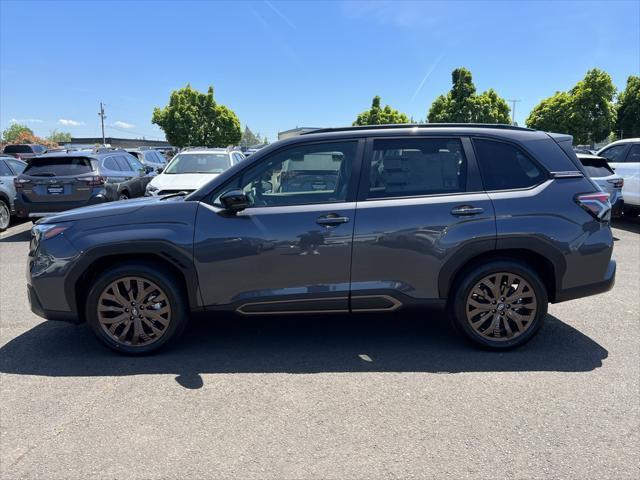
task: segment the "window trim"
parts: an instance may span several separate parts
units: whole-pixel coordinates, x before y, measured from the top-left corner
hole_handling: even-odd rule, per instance
[[[355,156],[352,168],[352,173],[347,190],[347,194],[345,200],[330,203],[322,202],[306,203],[283,205],[250,206],[249,209],[268,208],[274,208],[317,205],[332,205],[342,203],[351,203],[355,202],[360,178],[360,170],[365,146],[365,139],[361,137],[350,137],[346,138],[337,138],[304,142],[299,142],[282,146],[258,160],[247,165],[222,184],[216,187],[203,198],[202,202],[217,208],[224,208],[215,201],[221,194],[230,189],[231,185],[240,181],[247,171],[269,161],[275,156],[286,150],[315,145],[342,143],[356,143],[356,149]]]
[[[495,192],[514,192],[531,190],[541,185],[547,181],[553,178],[549,170],[542,165],[528,150],[518,143],[500,138],[490,137],[478,135],[475,135],[470,138],[475,155],[477,159],[477,163],[478,171],[482,184],[483,191],[488,193]],[[517,149],[538,168],[543,174],[541,181],[530,186],[526,187],[503,189],[487,189],[485,183],[479,164],[479,157],[474,140],[483,140],[506,144],[511,146]]]
[[[437,197],[466,195],[477,193],[482,193],[483,191],[475,156],[471,147],[469,138],[466,136],[452,134],[450,135],[413,135],[391,136],[371,136],[366,138],[366,145],[361,164],[361,169],[357,200],[359,202],[379,201]],[[368,198],[371,161],[364,161],[370,159],[373,153],[375,140],[428,140],[430,139],[449,140],[453,139],[460,141],[467,161],[467,174],[465,191],[459,192],[448,192],[414,195],[406,195],[390,197],[374,198]]]

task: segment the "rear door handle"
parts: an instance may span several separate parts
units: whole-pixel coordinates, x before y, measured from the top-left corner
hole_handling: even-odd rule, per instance
[[[459,216],[474,215],[480,214],[484,212],[484,209],[480,207],[475,207],[468,205],[456,207],[451,210],[451,214],[455,216]]]
[[[340,216],[337,214],[333,213],[331,214],[323,215],[317,218],[316,221],[317,224],[327,227],[335,226],[349,222],[349,217],[344,216]]]

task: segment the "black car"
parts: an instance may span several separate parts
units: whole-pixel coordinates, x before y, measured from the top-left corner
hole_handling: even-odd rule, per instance
[[[437,306],[448,309],[455,325],[469,339],[482,346],[502,350],[526,343],[542,328],[549,302],[560,302],[606,291],[614,286],[615,270],[608,196],[589,179],[571,147],[572,137],[510,126],[428,124],[319,130],[271,144],[223,173],[191,194],[150,198],[80,209],[45,219],[33,227],[28,264],[28,290],[32,311],[48,319],[88,323],[101,341],[114,350],[134,354],[145,354],[175,341],[192,315],[231,311],[244,316],[299,314],[390,312],[410,307]],[[323,172],[323,179],[291,184],[284,172]]]
[[[146,168],[134,157],[122,150],[103,149],[99,151],[80,151],[58,152],[34,157],[22,174],[15,178],[16,197],[15,204],[17,216],[35,219],[82,206],[98,204],[114,200],[122,200],[143,196],[147,185],[151,178],[149,174],[152,169]]]
[[[32,158],[39,155],[46,153],[47,151],[46,147],[38,144],[10,144],[5,146],[3,150],[3,154],[8,155],[27,162]]]

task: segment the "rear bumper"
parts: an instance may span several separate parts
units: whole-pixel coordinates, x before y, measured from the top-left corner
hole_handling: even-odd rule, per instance
[[[105,203],[109,201],[105,192],[94,195],[86,201],[56,202],[37,202],[37,203],[25,201],[19,194],[15,201],[15,209],[17,217],[26,218],[38,218],[53,215],[64,211],[87,206]]]
[[[613,204],[612,205],[611,216],[612,218],[616,218],[622,216],[624,202],[622,197],[621,197]]]
[[[600,281],[556,292],[555,303],[566,301],[598,294],[606,292],[612,289],[615,283],[616,261],[612,259],[609,263],[604,279]]]

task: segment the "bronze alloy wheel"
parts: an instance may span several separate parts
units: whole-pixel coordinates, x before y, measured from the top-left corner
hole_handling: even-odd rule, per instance
[[[167,295],[157,284],[145,278],[134,276],[127,276],[118,279],[109,284],[101,293],[98,300],[97,312],[99,325],[108,336],[121,345],[139,347],[149,345],[157,341],[166,333],[171,321],[171,308]]]
[[[477,334],[491,341],[506,341],[511,340],[527,331],[534,322],[536,316],[537,304],[535,292],[529,283],[520,276],[512,273],[504,272],[490,274],[479,281],[471,291],[467,298],[465,309],[467,322]]]

